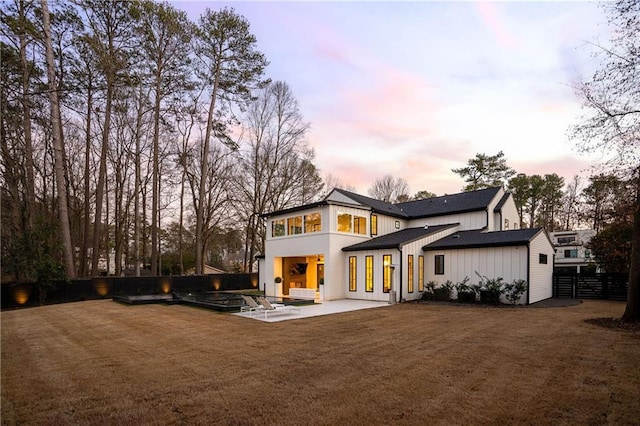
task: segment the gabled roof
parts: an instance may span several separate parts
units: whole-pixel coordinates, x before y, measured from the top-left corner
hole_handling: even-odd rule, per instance
[[[502,197],[500,201],[499,201],[494,209],[494,212],[499,212],[502,208],[511,195],[511,192],[505,192]]]
[[[398,249],[403,245],[418,240],[427,236],[444,230],[453,227],[458,226],[458,224],[450,224],[446,225],[439,225],[424,227],[409,228],[374,238],[360,243],[345,247],[341,250],[346,252],[353,251],[391,249],[395,248]]]
[[[485,189],[474,191],[436,197],[422,200],[418,200],[397,204],[400,209],[412,218],[422,218],[468,212],[485,210],[501,189],[501,187],[494,187]]]
[[[353,200],[357,203],[364,206],[369,207],[375,212],[397,217],[406,218],[409,216],[396,205],[383,201],[357,194],[343,189],[336,188],[333,190]],[[326,200],[332,195],[330,193]]]
[[[542,228],[528,228],[515,230],[488,232],[483,232],[479,230],[462,231],[458,232],[427,245],[422,248],[423,251],[448,249],[476,248],[485,247],[514,246],[526,245],[536,237],[540,232],[544,232]]]
[[[371,209],[372,212],[405,219],[415,219],[485,210],[501,189],[501,186],[474,191],[448,195],[421,200],[411,201],[397,204],[393,204],[365,196],[342,189],[336,188],[322,200],[313,203],[262,214],[261,217],[267,217],[286,214],[332,204],[341,204],[359,206]],[[506,193],[499,203],[504,203],[508,197]],[[331,198],[337,193],[341,197]]]

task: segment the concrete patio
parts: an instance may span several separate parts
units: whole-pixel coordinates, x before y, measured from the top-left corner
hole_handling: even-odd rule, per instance
[[[275,322],[305,318],[358,310],[391,306],[386,302],[360,300],[342,299],[343,300],[326,301],[322,303],[318,303],[311,305],[304,305],[300,306],[300,313],[295,312],[269,313],[266,318],[263,312],[255,312],[251,314],[245,312],[232,314],[242,317],[267,322]]]

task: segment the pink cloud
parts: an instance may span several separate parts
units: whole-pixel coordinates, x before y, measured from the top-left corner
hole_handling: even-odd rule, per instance
[[[504,25],[495,2],[476,2],[474,4],[479,15],[484,23],[491,31],[501,45],[507,48],[512,48],[516,45],[516,41],[512,34],[510,34]]]

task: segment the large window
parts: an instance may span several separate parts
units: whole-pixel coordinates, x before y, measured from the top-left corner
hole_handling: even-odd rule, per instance
[[[371,234],[372,236],[376,236],[378,234],[377,223],[377,216],[376,214],[372,214],[371,217]]]
[[[575,243],[576,239],[576,237],[574,236],[569,236],[567,237],[559,237],[558,236],[557,241],[559,245]]]
[[[318,211],[313,213],[310,213],[303,216],[295,216],[284,219],[278,219],[272,220],[271,225],[272,228],[271,237],[281,237],[287,235],[299,235],[306,233],[320,232],[322,230],[321,221],[321,215]]]
[[[292,217],[287,219],[288,235],[294,235],[301,234],[302,232],[302,216],[295,216],[297,217]]]
[[[418,261],[418,291],[423,293],[424,289],[424,256],[420,255]]]
[[[567,258],[577,258],[578,256],[578,250],[576,249],[571,249],[567,250],[564,250],[564,257]]]
[[[321,217],[320,213],[312,213],[304,216],[304,232],[306,233],[321,232]]]
[[[285,220],[283,219],[279,219],[277,220],[273,220],[272,223],[272,237],[277,237],[286,235],[285,234]]]
[[[373,292],[374,288],[373,280],[374,264],[374,260],[373,256],[365,256],[365,292]]]
[[[383,293],[387,293],[391,290],[392,286],[392,276],[393,272],[392,265],[392,255],[383,255]]]
[[[408,255],[407,262],[408,260],[408,277],[407,275],[408,281],[407,280],[408,287],[408,291],[409,293],[413,293],[414,289],[414,256],[412,255]]]
[[[337,230],[340,232],[352,232],[352,215],[347,213],[338,213],[337,220]]]
[[[444,263],[444,255],[435,255],[435,274],[438,275],[443,275],[445,270]]]
[[[355,256],[350,256],[349,259],[349,291],[357,291],[357,257]]]
[[[367,231],[366,224],[366,217],[354,216],[354,233],[365,235],[366,235]]]

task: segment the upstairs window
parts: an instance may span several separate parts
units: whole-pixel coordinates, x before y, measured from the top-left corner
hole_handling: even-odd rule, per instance
[[[376,214],[372,214],[371,217],[371,234],[372,236],[376,236],[378,233],[377,220],[377,216]]]
[[[322,228],[321,223],[321,217],[320,213],[314,213],[308,214],[304,216],[304,232],[307,233],[320,232]]]
[[[505,219],[504,222],[504,228],[505,230],[509,230],[509,219]]]
[[[283,219],[279,219],[277,220],[273,220],[272,223],[272,237],[277,237],[284,236],[285,234],[285,220]]]
[[[354,216],[354,233],[359,234],[366,235],[367,231],[366,226],[366,217]]]
[[[295,216],[297,217],[288,218],[287,221],[288,231],[288,235],[294,235],[301,234],[302,232],[302,216]]]
[[[542,264],[547,264],[548,260],[547,261],[548,257],[546,254],[539,253],[539,263]]]
[[[340,232],[352,232],[352,215],[347,213],[338,213],[337,220],[337,230]]]

